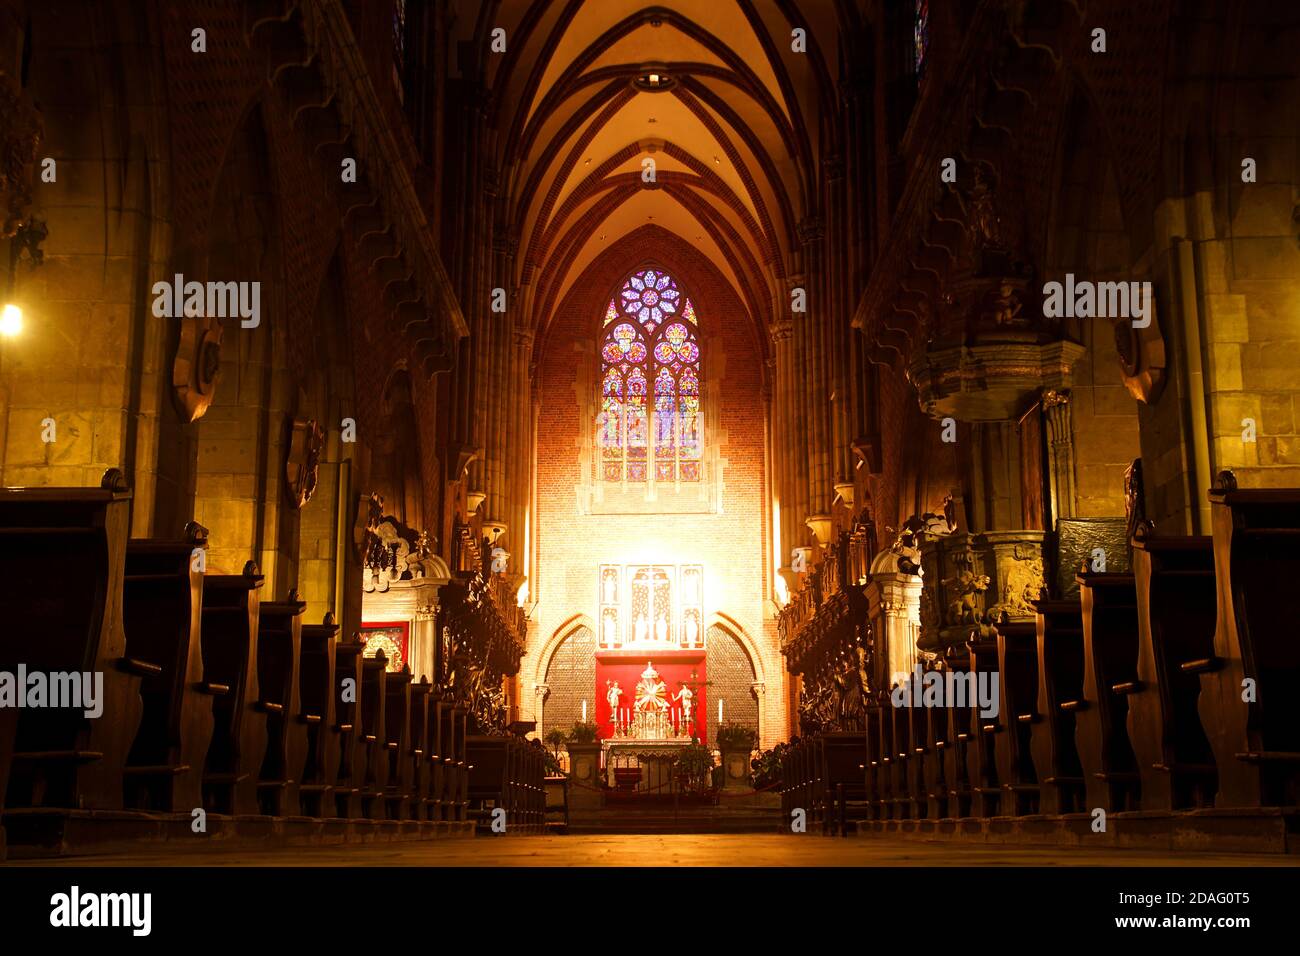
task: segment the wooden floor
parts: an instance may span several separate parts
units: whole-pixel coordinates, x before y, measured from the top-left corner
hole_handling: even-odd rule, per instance
[[[1,866],[451,866],[463,867],[526,866],[616,866],[639,865],[700,866],[1130,866],[1240,866],[1263,867],[1300,865],[1297,855],[1186,853],[1174,855],[1157,851],[989,846],[874,838],[842,839],[809,835],[726,834],[625,835],[497,837],[392,844],[301,848],[263,851],[192,847],[184,850],[143,849],[136,853],[42,861],[11,861]]]

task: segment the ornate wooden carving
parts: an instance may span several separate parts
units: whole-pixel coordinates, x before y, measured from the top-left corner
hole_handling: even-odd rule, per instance
[[[31,202],[31,181],[36,157],[43,133],[43,125],[39,114],[14,78],[0,71],[0,208],[3,218],[0,228],[0,237],[7,238],[13,236],[24,219]]]
[[[311,498],[317,486],[320,458],[324,448],[325,434],[313,419],[294,418],[291,422],[286,464],[286,476],[289,496],[298,508],[302,508]]]

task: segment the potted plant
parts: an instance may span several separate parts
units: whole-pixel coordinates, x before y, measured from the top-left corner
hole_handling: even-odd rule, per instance
[[[750,759],[757,742],[757,735],[752,727],[728,721],[717,728],[717,739],[723,770],[723,788],[729,791],[749,789],[749,777]]]
[[[686,793],[703,794],[711,789],[714,763],[712,750],[700,743],[699,738],[693,738],[692,743],[679,751],[676,768],[681,789]]]
[[[567,734],[559,728],[553,728],[546,736],[544,742],[551,748],[549,754],[551,759],[548,763],[548,772],[553,764],[557,772],[562,772],[562,765],[560,759],[560,752],[568,740]]]

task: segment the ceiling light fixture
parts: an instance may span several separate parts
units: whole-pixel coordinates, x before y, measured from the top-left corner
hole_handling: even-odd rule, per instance
[[[633,81],[634,87],[641,91],[652,92],[661,92],[671,88],[674,84],[673,78],[660,66],[644,66],[639,74]]]

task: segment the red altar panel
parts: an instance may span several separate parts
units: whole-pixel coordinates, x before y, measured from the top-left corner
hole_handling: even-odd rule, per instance
[[[683,682],[694,684],[693,710],[697,718],[695,734],[705,742],[706,722],[702,719],[707,705],[706,688],[705,654],[703,649],[679,650],[664,650],[656,651],[596,651],[596,685],[594,689],[594,717],[602,739],[612,736],[612,714],[607,700],[608,688],[606,682],[617,680],[624,693],[619,707],[632,708],[635,702],[635,689],[648,662],[652,662],[667,690],[667,699],[671,707],[679,707],[681,703],[673,701]]]

